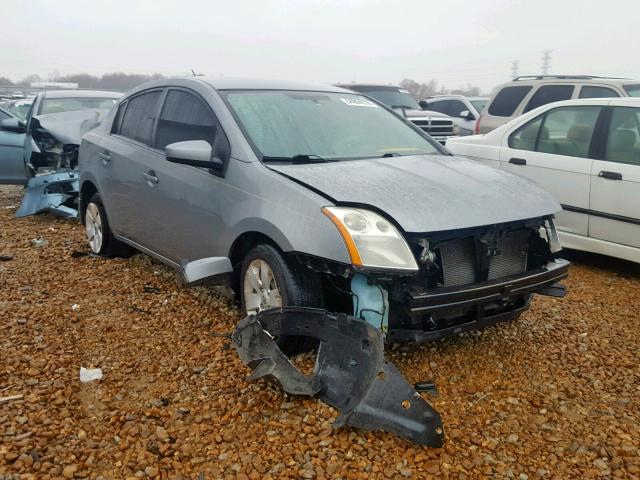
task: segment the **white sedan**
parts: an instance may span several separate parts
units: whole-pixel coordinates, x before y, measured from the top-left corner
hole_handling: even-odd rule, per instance
[[[448,140],[445,146],[454,154],[469,157],[529,178],[554,195],[562,203],[563,211],[557,215],[557,224],[563,245],[568,248],[598,253],[640,262],[640,98],[613,98],[576,100],[553,103],[535,109],[484,135],[461,137]]]

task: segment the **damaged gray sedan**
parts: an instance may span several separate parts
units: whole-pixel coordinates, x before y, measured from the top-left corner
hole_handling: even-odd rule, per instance
[[[17,218],[45,211],[67,217],[76,217],[79,187],[77,167],[77,154],[82,135],[99,124],[122,94],[117,92],[81,90],[43,91],[36,96],[25,119],[7,115],[0,115],[0,184],[26,185],[22,202],[16,213]]]
[[[553,257],[560,247],[552,218],[561,206],[545,191],[523,178],[452,155],[422,131],[381,104],[359,94],[339,88],[278,82],[197,77],[154,81],[129,92],[101,125],[84,136],[79,155],[81,216],[92,252],[108,256],[125,255],[135,248],[175,268],[184,285],[231,283],[247,316],[232,335],[234,346],[253,372],[250,378],[270,378],[292,394],[316,395],[342,411],[339,424],[390,431],[425,445],[442,445],[443,431],[439,416],[384,358],[384,343],[429,341],[514,318],[529,307],[533,293],[562,296],[569,263]],[[313,376],[303,376],[289,361],[287,355],[319,345],[316,368]]]

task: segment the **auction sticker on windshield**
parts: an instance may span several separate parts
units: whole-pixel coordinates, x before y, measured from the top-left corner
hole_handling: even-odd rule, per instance
[[[368,99],[364,97],[352,96],[354,97],[346,98],[342,97],[339,99],[347,105],[352,106],[371,107],[375,108],[379,106],[375,104],[375,103]]]

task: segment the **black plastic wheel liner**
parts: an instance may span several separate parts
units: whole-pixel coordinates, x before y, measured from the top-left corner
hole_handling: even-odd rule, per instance
[[[443,426],[439,415],[407,382],[393,364],[384,359],[384,338],[380,331],[363,320],[344,314],[330,313],[325,310],[293,307],[265,311],[242,320],[232,334],[232,342],[240,357],[252,370],[249,381],[263,377],[280,385],[283,390],[291,394],[317,396],[326,403],[339,409],[341,413],[335,422],[335,426],[349,426],[369,430],[381,430],[391,432],[422,445],[441,447],[444,441]],[[307,336],[320,340],[314,374],[306,377],[295,367],[277,346],[274,337],[282,335]]]

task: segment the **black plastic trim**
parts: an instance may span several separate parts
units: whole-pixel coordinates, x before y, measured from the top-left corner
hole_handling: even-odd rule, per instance
[[[602,212],[568,205],[563,204],[562,207],[566,211],[605,218],[635,225],[640,225],[640,219]]]
[[[455,286],[438,288],[411,295],[410,302],[410,314],[430,313],[457,308],[489,303],[495,301],[506,300],[522,294],[533,293],[538,289],[544,286],[555,283],[567,277],[570,263],[562,258],[548,263],[543,267],[532,271],[495,280],[477,283],[466,286]]]

